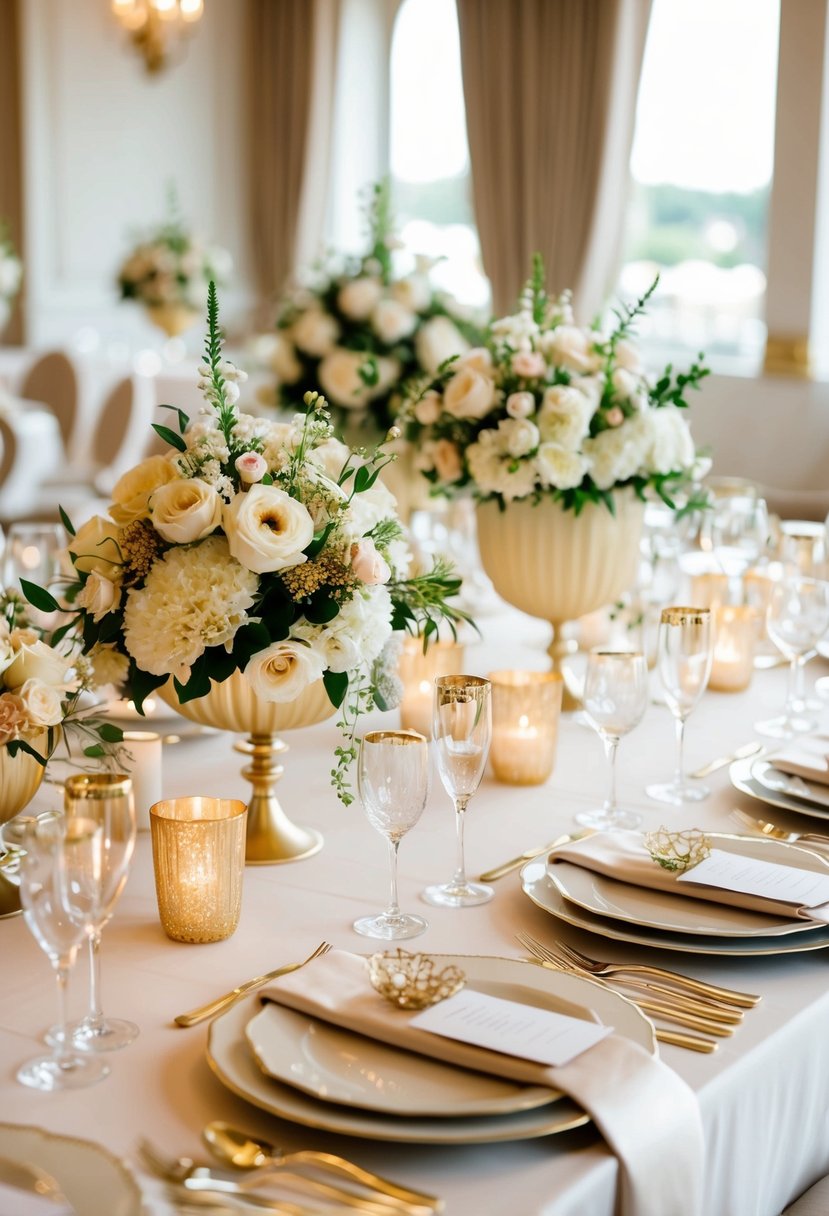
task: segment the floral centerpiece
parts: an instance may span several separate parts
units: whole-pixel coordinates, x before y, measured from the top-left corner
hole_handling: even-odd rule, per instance
[[[0,221],[0,329],[7,321],[11,311],[11,303],[19,291],[22,280],[23,269],[21,260],[18,256],[7,227],[4,223]]]
[[[307,283],[291,291],[281,305],[271,362],[276,378],[276,405],[302,410],[305,392],[320,388],[327,398],[338,433],[350,438],[362,430],[371,442],[386,434],[397,418],[401,385],[412,376],[433,373],[450,356],[461,353],[482,336],[477,326],[462,317],[459,305],[435,291],[429,279],[430,260],[418,258],[415,271],[402,277],[394,275],[393,252],[400,244],[393,235],[388,183],[382,181],[373,187],[368,208],[370,247],[362,257],[332,258],[310,275]]]
[[[346,771],[354,752],[354,729],[360,713],[374,705],[391,708],[396,694],[394,631],[410,628],[432,637],[442,619],[452,627],[464,615],[446,601],[460,586],[443,562],[426,574],[414,575],[392,497],[377,478],[389,458],[381,445],[369,459],[359,458],[334,437],[324,398],[313,392],[306,397],[306,413],[284,423],[238,413],[237,404],[243,373],[222,357],[215,286],[209,285],[208,332],[200,383],[207,403],[196,420],[176,410],[178,429],[155,425],[171,452],[144,460],[116,483],[108,517],[96,516],[71,536],[70,549],[76,580],[66,593],[76,610],[74,625],[92,662],[110,678],[121,675],[139,709],[148,694],[172,678],[181,704],[208,695],[212,686],[240,671],[263,702],[292,702],[311,684],[322,681],[332,705],[342,708],[343,743],[333,775],[340,797],[350,802]]]

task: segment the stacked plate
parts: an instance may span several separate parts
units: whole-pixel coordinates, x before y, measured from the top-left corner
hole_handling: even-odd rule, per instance
[[[729,774],[733,786],[741,792],[769,805],[825,820],[829,819],[829,786],[788,774],[775,767],[773,759],[750,759],[735,762],[730,766]]]
[[[603,937],[655,948],[705,954],[760,955],[816,950],[829,946],[829,927],[796,917],[786,918],[629,884],[563,861],[549,866],[544,859],[526,864],[521,873],[523,890],[536,905],[563,922]],[[710,833],[717,848],[772,862],[825,873],[829,863],[809,850],[774,840]]]
[[[403,1051],[274,1004],[263,1005],[256,994],[234,1006],[211,1024],[207,1053],[212,1070],[229,1089],[256,1106],[292,1122],[357,1137],[404,1142],[460,1144],[528,1139],[557,1133],[590,1122],[583,1110],[555,1090],[517,1083],[466,1070]],[[443,965],[455,964],[466,973],[468,987],[503,998],[607,1024],[653,1053],[656,1049],[652,1024],[627,1000],[587,979],[553,972],[519,960],[471,956],[438,956]]]

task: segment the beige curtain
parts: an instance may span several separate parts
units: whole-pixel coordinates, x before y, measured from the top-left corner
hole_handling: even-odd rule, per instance
[[[614,257],[618,239],[591,240],[599,216],[617,230],[623,208],[637,87],[650,0],[457,0],[474,203],[485,269],[491,281],[496,314],[513,308],[536,250],[544,256],[550,287],[580,289],[589,265],[589,289],[598,296],[609,276],[597,264],[603,249],[605,262]],[[575,299],[580,315],[589,315],[602,300]],[[603,204],[609,187],[617,191],[612,215]],[[605,178],[612,170],[618,179],[611,184]]]
[[[8,223],[18,252],[23,251],[23,192],[21,138],[21,114],[19,56],[19,16],[17,0],[0,0],[0,218]],[[21,299],[19,296],[13,307],[11,318],[2,335],[2,341],[12,344],[22,344],[24,328]]]

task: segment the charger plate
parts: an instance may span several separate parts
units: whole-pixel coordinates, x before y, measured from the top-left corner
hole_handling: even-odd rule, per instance
[[[602,917],[566,900],[548,876],[545,860],[528,862],[521,870],[522,891],[540,908],[558,920],[596,936],[655,949],[699,954],[729,956],[759,956],[812,951],[829,947],[829,926],[820,926],[809,933],[785,937],[748,937],[742,938],[708,937],[662,931]]]
[[[780,791],[775,791],[762,784],[755,775],[753,769],[755,762],[753,758],[732,762],[729,768],[729,777],[735,789],[765,804],[781,809],[788,810],[825,821],[829,818],[829,808],[822,808],[814,804]]]
[[[207,1061],[221,1082],[239,1096],[265,1111],[302,1125],[362,1138],[401,1142],[447,1144],[484,1143],[544,1137],[589,1123],[589,1116],[571,1100],[563,1097],[529,1109],[499,1114],[445,1118],[438,1115],[418,1117],[400,1114],[393,1092],[382,1109],[368,1110],[331,1103],[270,1077],[262,1071],[246,1039],[246,1027],[262,1007],[257,994],[237,1003],[211,1023],[207,1048]],[[583,977],[553,972],[520,960],[473,956],[436,956],[444,965],[455,964],[466,972],[468,986],[500,997],[548,1008],[579,1007],[586,1018],[595,1013],[600,1021],[614,1026],[616,1033],[632,1039],[654,1055],[657,1049],[652,1024],[627,999]],[[381,1045],[364,1038],[366,1059]],[[323,1025],[315,1019],[305,1017],[308,1029]]]
[[[93,1142],[53,1133],[35,1126],[1,1123],[0,1128],[0,1156],[38,1167],[53,1177],[78,1216],[141,1216],[142,1198],[136,1182],[121,1160]]]
[[[568,862],[557,862],[548,866],[548,875],[566,900],[602,917],[650,929],[694,935],[731,938],[784,936],[815,932],[815,922],[794,915],[768,914],[705,899],[704,889],[697,898],[628,883]],[[717,849],[746,857],[823,873],[829,872],[829,863],[806,848],[771,839],[746,837],[711,832],[706,834]]]
[[[751,771],[752,779],[759,783],[770,794],[782,794],[798,802],[802,802],[822,809],[829,815],[829,787],[796,775],[787,773],[776,767],[773,760],[754,760]]]

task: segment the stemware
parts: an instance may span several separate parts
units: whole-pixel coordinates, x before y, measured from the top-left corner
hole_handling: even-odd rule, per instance
[[[715,557],[724,573],[731,579],[738,578],[754,565],[762,554],[768,539],[768,515],[765,500],[755,495],[738,493],[733,495],[715,499],[712,507],[711,528],[711,539]]]
[[[95,1051],[110,1051],[126,1046],[138,1036],[139,1028],[131,1021],[104,1017],[101,1004],[100,965],[101,936],[126,883],[136,841],[136,818],[131,780],[123,774],[96,773],[70,775],[65,782],[64,810],[69,825],[76,819],[93,822],[99,826],[102,838],[101,880],[97,899],[87,925],[90,973],[89,1010],[85,1017],[68,1028],[76,1046]]]
[[[639,652],[617,651],[592,651],[588,657],[583,698],[584,710],[587,718],[601,738],[610,767],[610,784],[608,797],[602,808],[578,813],[575,817],[577,822],[596,829],[635,828],[641,821],[641,815],[618,808],[616,790],[616,756],[620,738],[631,731],[643,718],[648,702],[648,671],[645,656]]]
[[[65,536],[61,525],[52,523],[16,522],[9,528],[4,558],[4,581],[7,588],[17,588],[22,578],[46,587],[59,572],[59,553],[65,546]]]
[[[109,1069],[102,1061],[84,1052],[73,1051],[66,1023],[66,992],[69,976],[98,901],[102,867],[103,835],[98,823],[80,817],[70,822],[59,812],[51,811],[35,816],[18,816],[3,825],[2,843],[19,851],[19,882],[24,918],[36,941],[51,962],[56,975],[59,1005],[58,1028],[52,1039],[53,1053],[27,1061],[17,1072],[17,1080],[32,1088],[50,1091],[88,1086],[108,1075]]]
[[[436,679],[433,730],[439,771],[444,788],[454,802],[457,840],[457,858],[455,871],[449,883],[429,886],[421,895],[425,901],[436,906],[463,907],[485,903],[493,897],[494,889],[488,885],[469,881],[466,876],[464,852],[464,826],[467,807],[480,782],[486,766],[492,732],[491,685],[486,678],[464,675],[447,675]]]
[[[658,668],[668,706],[675,719],[676,735],[676,756],[675,773],[673,781],[646,786],[646,792],[654,800],[680,806],[685,802],[701,800],[709,794],[708,788],[685,779],[683,756],[685,722],[704,692],[709,679],[713,656],[711,612],[708,608],[673,606],[662,610],[658,635]]]
[[[801,679],[800,674],[809,654],[829,627],[829,583],[817,579],[801,577],[787,577],[774,585],[769,601],[766,622],[768,635],[790,663],[790,677],[786,703],[782,715],[755,724],[755,730],[764,735],[784,739],[816,729],[816,720],[808,716],[806,706],[799,693]]]
[[[358,918],[353,925],[355,931],[365,936],[390,940],[400,940],[417,936],[428,927],[427,921],[419,916],[402,912],[399,906],[397,884],[398,849],[402,838],[418,821],[425,806],[429,788],[429,766],[428,743],[424,736],[413,731],[374,731],[366,734],[361,741],[358,765],[358,789],[369,824],[388,839],[390,861],[390,901],[385,913]]]

